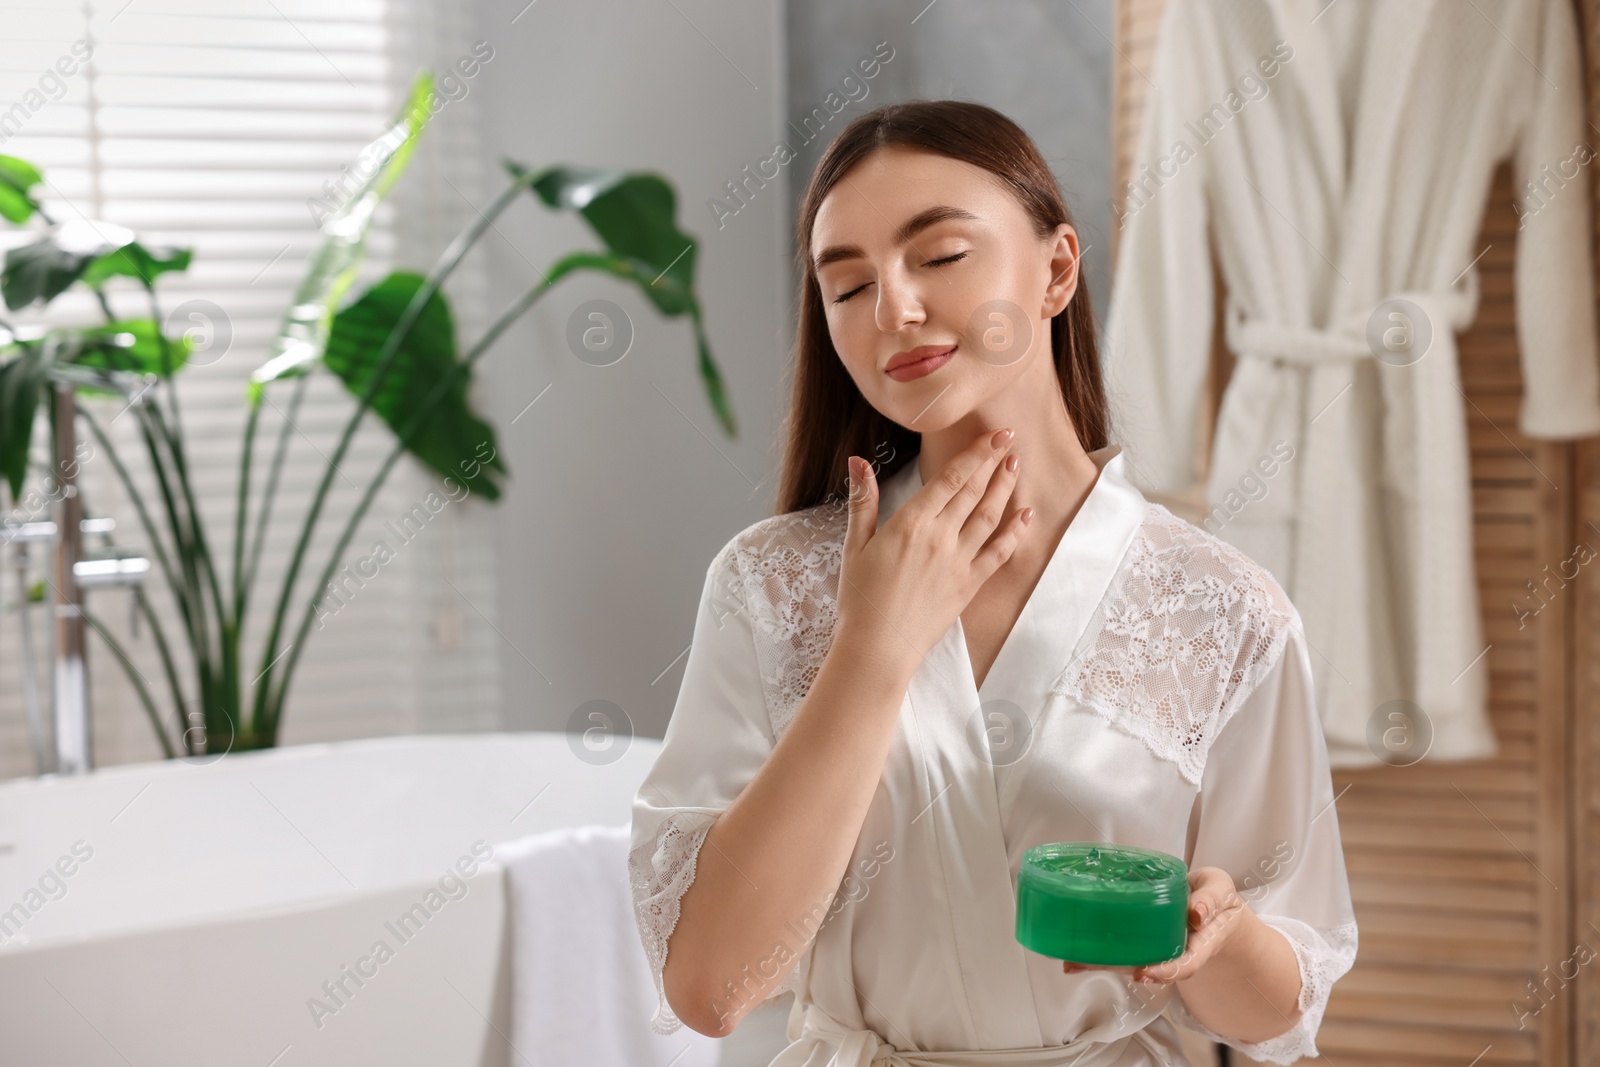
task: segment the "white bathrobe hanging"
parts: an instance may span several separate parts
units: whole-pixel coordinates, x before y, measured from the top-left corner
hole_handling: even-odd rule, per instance
[[[1222,398],[1205,492],[1206,526],[1275,574],[1303,615],[1332,766],[1369,765],[1388,755],[1382,736],[1401,700],[1419,729],[1432,725],[1431,758],[1458,759],[1493,755],[1497,747],[1486,715],[1487,668],[1474,569],[1466,414],[1454,334],[1472,323],[1477,305],[1476,239],[1496,163],[1510,156],[1521,200],[1516,269],[1517,327],[1525,389],[1517,427],[1530,437],[1571,438],[1600,432],[1586,164],[1591,158],[1571,0],[1169,0],[1160,32],[1137,157],[1123,218],[1107,330],[1106,361],[1118,438],[1126,443],[1132,480],[1151,494],[1181,493],[1198,479],[1197,416],[1212,334],[1211,247],[1226,283],[1226,343],[1238,360]]]
[[[1051,841],[1103,841],[1154,848],[1229,872],[1254,911],[1293,946],[1302,977],[1298,1026],[1273,1040],[1233,1046],[1275,1063],[1309,1055],[1332,984],[1352,966],[1357,939],[1324,745],[1312,703],[1309,655],[1294,607],[1268,574],[1225,543],[1148,500],[1128,481],[1117,445],[1090,454],[1102,473],[1066,531],[980,689],[976,687],[959,617],[923,660],[908,688],[879,785],[833,905],[808,926],[803,915],[752,971],[798,993],[778,1067],[865,1067],[877,1056],[891,1064],[1115,1067],[1186,1062],[1173,1023],[1203,1030],[1171,986],[1152,992],[1103,969],[1064,975],[1058,960],[1028,952],[1015,939],[1015,884],[1023,851]],[[659,983],[679,909],[707,829],[753,778],[795,715],[832,641],[846,511],[838,502],[763,520],[734,537],[709,565],[680,693],[657,761],[635,799],[629,864],[641,934]],[[923,485],[915,458],[882,483],[880,524]],[[680,1025],[663,996],[655,1025],[664,1033]]]

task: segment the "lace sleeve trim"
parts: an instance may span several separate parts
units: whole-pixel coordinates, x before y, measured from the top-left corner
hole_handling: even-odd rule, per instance
[[[1199,786],[1210,746],[1235,709],[1275,663],[1292,628],[1299,627],[1299,615],[1269,572],[1230,545],[1154,502],[1085,634],[1086,645],[1057,679],[1050,692],[1068,697],[1144,743],[1157,757],[1175,764],[1185,779]]]
[[[673,814],[666,819],[656,835],[630,852],[628,862],[633,901],[641,938],[658,993],[658,1008],[651,1021],[653,1031],[667,1036],[682,1026],[665,997],[663,976],[669,941],[679,916],[681,898],[693,882],[698,851],[716,817],[715,813],[687,811]]]
[[[670,1036],[684,1025],[669,1005],[664,990],[664,970],[670,939],[679,918],[681,898],[694,881],[699,850],[719,813],[692,810],[674,813],[665,820],[657,834],[630,852],[628,862],[634,907],[642,941],[658,995],[658,1008],[651,1020],[652,1031]],[[800,957],[768,996],[767,1000],[787,992],[798,992],[804,956]]]
[[[1189,1012],[1180,995],[1173,996],[1169,1003],[1173,1021],[1216,1041],[1222,1042],[1256,1060],[1284,1064],[1319,1056],[1315,1040],[1334,983],[1351,969],[1356,955],[1358,942],[1357,925],[1353,922],[1329,928],[1313,927],[1296,919],[1263,913],[1259,918],[1284,936],[1295,953],[1301,980],[1301,987],[1297,1003],[1300,1013],[1294,1025],[1282,1034],[1258,1043],[1248,1043],[1218,1034],[1202,1024]]]

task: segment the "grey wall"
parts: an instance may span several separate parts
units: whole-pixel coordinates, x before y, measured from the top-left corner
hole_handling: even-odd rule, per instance
[[[782,16],[778,1],[643,0],[483,0],[480,36],[493,42],[497,57],[483,72],[484,142],[490,161],[506,154],[537,168],[557,162],[658,170],[677,187],[680,227],[699,241],[697,273],[712,347],[740,422],[738,440],[726,438],[713,416],[697,374],[693,338],[687,319],[662,319],[637,289],[594,273],[568,276],[479,364],[478,399],[498,428],[511,474],[507,494],[495,510],[500,567],[498,618],[504,721],[507,729],[562,729],[586,701],[608,700],[624,709],[640,733],[660,736],[673,705],[704,574],[713,555],[735,531],[769,513],[768,455],[787,344],[783,223],[788,195],[783,184],[771,184],[721,230],[706,205],[743,166],[767,155],[783,122]],[[489,244],[491,314],[527,290],[562,253],[598,244],[581,220],[530,203],[501,223]],[[609,299],[624,311],[637,331],[630,352],[614,366],[596,367],[576,359],[566,343],[567,321],[585,300]],[[502,184],[493,174],[484,183],[486,198]]]
[[[852,118],[880,104],[920,98],[969,100],[991,106],[1013,119],[1034,139],[1054,170],[1079,231],[1087,282],[1097,312],[1103,319],[1109,288],[1109,236],[1111,232],[1110,60],[1111,0],[941,0],[926,0],[805,0],[787,4],[790,101],[787,113],[792,121],[811,112],[879,41],[888,41],[895,55],[867,85],[867,96],[843,109],[828,128],[828,135],[802,147],[794,140],[801,158],[791,165],[796,200],[829,138]]]

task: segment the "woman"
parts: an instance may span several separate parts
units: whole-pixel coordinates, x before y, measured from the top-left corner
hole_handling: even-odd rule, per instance
[[[635,800],[630,867],[642,938],[662,995],[655,1028],[727,1035],[763,999],[794,989],[787,1048],[773,1064],[1071,1064],[1082,1067],[1185,1063],[1175,1023],[1276,1063],[1309,1054],[1331,986],[1352,964],[1357,940],[1306,646],[1296,611],[1264,568],[1138,493],[1110,436],[1089,297],[1080,284],[1078,238],[1050,171],[1026,133],[994,110],[970,103],[924,101],[878,108],[845,128],[815,169],[797,221],[802,277],[798,349],[779,512],[734,536],[710,564],[680,693],[659,758]],[[1190,864],[1190,930],[1186,952],[1170,963],[1123,971],[1067,963],[1027,951],[1015,940],[1015,882],[1024,850],[1049,841],[1103,841],[1161,849]]]

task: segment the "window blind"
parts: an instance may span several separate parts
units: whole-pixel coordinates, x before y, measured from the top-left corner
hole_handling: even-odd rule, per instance
[[[247,376],[260,364],[319,236],[316,223],[362,148],[390,122],[419,66],[440,69],[471,50],[459,12],[421,0],[108,0],[0,5],[0,152],[32,161],[45,176],[39,199],[54,219],[90,219],[132,228],[147,244],[191,246],[195,255],[187,273],[162,275],[156,288],[169,329],[210,343],[180,375],[178,392],[195,488],[215,560],[229,574]],[[497,713],[492,540],[485,506],[471,498],[448,507],[401,545],[391,526],[439,484],[407,458],[397,465],[345,554],[352,564],[384,539],[394,557],[313,627],[287,703],[279,743],[434,730],[493,727]],[[424,271],[481,202],[475,115],[468,99],[441,108],[371,230],[366,267],[350,296],[395,268]],[[354,402],[333,376],[318,372],[291,424],[290,447],[246,626],[245,675],[261,670],[266,624],[305,511]],[[96,765],[159,758],[160,749],[119,663],[91,632],[91,691]],[[290,610],[297,618],[335,538],[394,437],[369,416],[340,468]],[[0,776],[34,773],[21,694],[15,579],[7,572],[0,636]],[[146,625],[132,635],[128,592],[96,589],[88,607],[123,644],[171,721],[170,693]],[[105,456],[95,456],[79,474],[89,513],[117,518],[116,543],[147,548],[146,537]],[[155,490],[134,423],[109,399],[85,400],[148,495]],[[461,337],[476,336],[484,324],[482,266],[474,252],[446,287]],[[4,313],[15,324],[96,323],[103,317],[91,294],[73,290],[41,309]],[[257,438],[253,485],[259,489],[288,406],[292,382],[269,389]],[[146,591],[185,670],[177,611],[157,572]],[[130,278],[107,286],[112,309],[120,318],[149,315],[148,300]],[[48,612],[33,608],[42,681],[48,686]],[[6,248],[35,239],[34,229],[0,228]],[[41,424],[35,454],[48,460]]]

